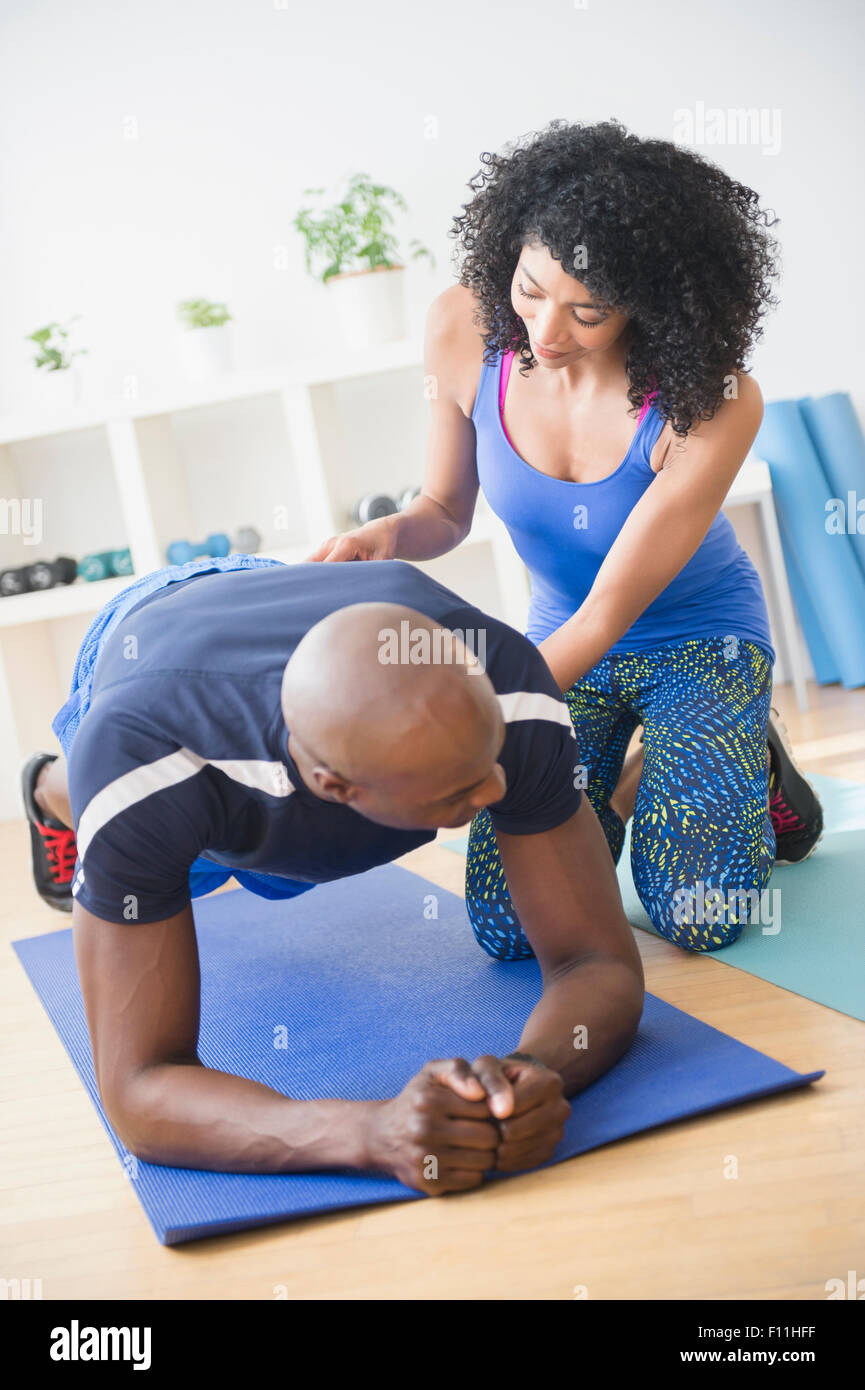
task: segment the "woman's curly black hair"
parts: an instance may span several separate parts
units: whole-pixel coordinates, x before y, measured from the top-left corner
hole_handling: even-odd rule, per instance
[[[586,286],[598,304],[629,314],[628,398],[636,410],[648,392],[658,390],[655,407],[681,437],[699,420],[711,418],[725,397],[725,379],[744,365],[762,330],[760,319],[776,302],[770,283],[777,274],[777,243],[766,229],[778,220],[759,207],[757,194],[696,153],[667,141],[636,137],[615,120],[590,125],[554,119],[544,130],[507,146],[502,154],[482,153],[482,168],[468,183],[474,194],[448,232],[460,242],[455,251],[460,283],[472,289],[479,303],[477,317],[487,355],[517,349],[523,374],[535,364],[524,325],[511,304],[511,282],[522,246],[539,241],[567,272]],[[585,247],[585,268],[575,269],[575,247]]]

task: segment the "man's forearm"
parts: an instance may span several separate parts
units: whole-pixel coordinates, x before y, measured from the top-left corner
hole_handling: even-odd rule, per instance
[[[131,1151],[142,1160],[165,1165],[233,1172],[280,1173],[339,1167],[361,1168],[375,1165],[369,1142],[370,1122],[381,1101],[355,1102],[338,1099],[296,1101],[254,1081],[209,1069],[192,1061],[151,1066],[126,1083],[122,1094],[107,1107],[112,1124]]]
[[[524,1027],[517,1050],[533,1056],[561,1074],[566,1096],[574,1095],[612,1067],[628,1049],[636,1033],[642,1010],[644,993],[642,981],[631,967],[620,961],[594,960],[577,965],[547,981],[543,994]]]

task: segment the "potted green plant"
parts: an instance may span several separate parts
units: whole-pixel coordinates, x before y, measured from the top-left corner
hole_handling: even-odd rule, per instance
[[[407,206],[402,196],[392,188],[373,181],[366,173],[356,173],[349,178],[342,195],[329,202],[326,188],[304,189],[305,196],[318,199],[316,206],[300,209],[293,224],[304,240],[306,269],[328,287],[346,347],[358,349],[404,337],[403,269],[395,227],[395,212],[406,213]],[[431,252],[415,239],[409,243],[406,259],[432,258]]]
[[[26,336],[25,341],[35,344],[36,350],[33,362],[37,372],[35,395],[39,403],[50,408],[61,409],[73,407],[80,400],[81,386],[80,372],[72,364],[75,358],[86,354],[86,349],[69,347],[70,326],[79,316],[75,316],[64,324],[54,321]]]
[[[200,297],[182,300],[177,305],[177,316],[183,330],[180,337],[180,351],[183,368],[189,380],[199,381],[231,371],[232,365],[231,315],[225,303]]]

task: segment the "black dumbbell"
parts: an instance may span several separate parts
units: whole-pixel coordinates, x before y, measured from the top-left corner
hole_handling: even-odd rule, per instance
[[[30,566],[29,584],[30,590],[43,590],[73,583],[77,576],[77,562],[69,557],[61,556],[52,562],[42,561],[36,562]]]
[[[52,562],[38,561],[32,564],[0,572],[0,596],[12,596],[31,591],[44,590],[74,582],[77,574],[77,562],[69,557],[61,556]]]
[[[11,596],[27,592],[30,587],[29,577],[30,565],[0,572],[0,596]]]

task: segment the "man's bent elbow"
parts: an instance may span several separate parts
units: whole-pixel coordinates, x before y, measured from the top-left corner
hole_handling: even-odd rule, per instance
[[[159,1142],[160,1130],[164,1128],[151,1096],[146,1093],[147,1088],[141,1084],[146,1078],[144,1072],[104,1088],[100,1087],[100,1098],[107,1118],[114,1133],[131,1155],[140,1161],[158,1164],[172,1164],[172,1158],[166,1146]]]

